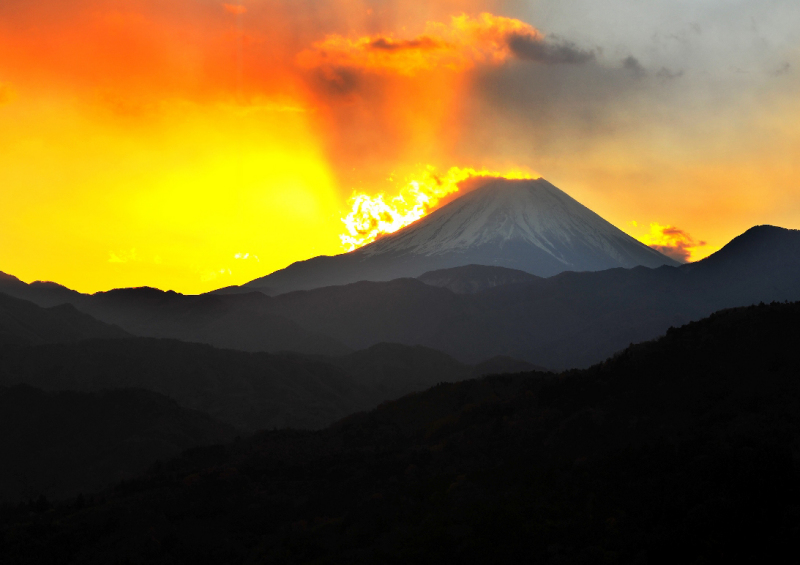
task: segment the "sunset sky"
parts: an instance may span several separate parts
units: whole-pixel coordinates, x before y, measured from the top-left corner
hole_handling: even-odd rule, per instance
[[[343,252],[344,223],[354,192],[391,197],[432,171],[445,173],[453,167],[542,176],[629,234],[668,252],[697,261],[757,223],[800,229],[800,8],[796,0],[532,0],[524,1],[254,0],[226,3],[204,0],[1,0],[0,5],[0,270],[27,280],[52,280],[84,292],[143,285],[194,293],[248,281],[301,259]]]

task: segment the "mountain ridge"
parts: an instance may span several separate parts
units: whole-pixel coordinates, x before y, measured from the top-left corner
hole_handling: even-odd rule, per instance
[[[193,450],[117,487],[86,507],[67,502],[52,509],[30,505],[0,513],[0,548],[10,564],[38,562],[56,554],[65,561],[176,563],[204,561],[306,563],[676,563],[690,555],[699,562],[720,563],[736,558],[781,562],[795,548],[800,519],[800,466],[795,450],[800,430],[800,358],[796,344],[800,336],[800,303],[764,305],[723,311],[669,332],[656,341],[636,345],[589,369],[556,376],[535,373],[506,375],[441,385],[347,418],[320,432],[270,431],[224,446]]]
[[[566,272],[550,277],[486,288],[475,294],[458,294],[443,286],[407,278],[384,282],[362,282],[287,293],[272,298],[258,292],[229,295],[212,294],[193,297],[150,291],[120,291],[82,298],[74,305],[87,313],[104,312],[107,318],[129,332],[199,341],[242,350],[299,350],[308,353],[345,353],[382,342],[421,345],[444,352],[469,365],[501,354],[554,370],[591,365],[632,343],[654,338],[670,327],[701,318],[718,309],[771,301],[800,300],[800,232],[772,226],[752,227],[706,260],[678,267],[616,269],[594,272]],[[120,315],[103,303],[114,297],[137,297],[148,292],[172,304],[166,309],[147,307],[147,301],[131,300]],[[460,277],[458,284],[482,285],[488,278]],[[325,336],[313,349],[305,346],[307,336]],[[21,282],[16,290],[24,295],[29,289]],[[335,350],[318,346],[333,342],[339,344]],[[294,333],[281,331],[282,327],[295,328]],[[498,267],[487,267],[491,271],[507,272]]]
[[[475,264],[506,267],[545,277],[569,270],[594,271],[617,267],[677,265],[674,261],[629,236],[545,180],[519,180],[495,179],[435,210],[420,220],[349,253],[333,256],[322,256],[299,262],[243,285],[242,289],[259,290],[270,295],[366,280],[379,281],[421,276],[424,272]],[[223,292],[236,292],[228,286]]]

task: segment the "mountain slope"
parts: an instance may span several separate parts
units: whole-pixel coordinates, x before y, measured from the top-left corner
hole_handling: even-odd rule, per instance
[[[77,307],[98,319],[115,323],[136,336],[178,339],[185,341],[210,344],[216,347],[255,352],[260,351],[277,352],[286,350],[314,354],[338,355],[347,353],[351,350],[332,337],[308,330],[277,314],[271,306],[270,298],[258,293],[222,297],[211,295],[190,296],[148,288],[118,289],[89,296],[78,302]]]
[[[269,304],[270,299],[261,293],[254,292],[229,296],[204,295],[192,296],[150,288],[137,288],[117,289],[92,295],[81,294],[54,283],[39,282],[27,284],[11,276],[0,273],[0,291],[44,306],[68,304],[102,322],[118,325],[130,334],[143,337],[169,338],[246,351],[263,351],[276,352],[285,350],[313,354],[338,355],[347,353],[351,350],[332,337],[308,331],[289,320],[275,313]],[[63,305],[64,311],[72,307]]]
[[[335,357],[256,353],[217,349],[206,345],[186,343],[173,340],[139,338],[116,340],[93,340],[72,344],[47,345],[34,347],[0,346],[0,386],[23,384],[51,391],[94,392],[111,389],[140,388],[173,398],[183,407],[204,412],[243,431],[279,428],[318,429],[348,415],[429,387],[440,382],[454,382],[493,372],[519,371],[531,368],[520,361],[494,359],[475,367],[461,363],[441,352],[426,348],[391,344],[381,344],[348,355]]]
[[[530,282],[535,281],[537,277],[523,271],[512,269],[473,264],[465,266],[426,272],[416,278],[428,285],[447,289],[457,294],[475,294],[484,290],[500,286]]]
[[[457,295],[444,288],[434,288],[414,279],[400,279],[388,282],[369,282],[290,293],[275,297],[272,303],[277,312],[304,327],[338,337],[344,343],[358,350],[383,341],[431,347],[448,353],[463,362],[474,363],[496,355],[506,355],[553,369],[591,366],[631,343],[652,339],[669,328],[699,319],[718,309],[767,301],[800,300],[800,232],[771,227],[750,230],[704,261],[680,267],[617,269],[595,272],[567,272],[548,278],[490,288],[474,295]],[[768,253],[757,252],[764,234],[769,235]]]
[[[399,279],[387,282],[367,282],[288,293],[272,298],[256,292],[247,295],[190,297],[144,289],[121,290],[86,298],[76,304],[97,317],[120,325],[134,333],[209,342],[223,347],[273,350],[277,343],[281,349],[335,354],[364,349],[382,342],[421,345],[447,353],[463,363],[477,363],[496,356],[506,356],[553,369],[590,366],[630,344],[653,338],[670,328],[700,318],[722,308],[772,301],[800,300],[800,232],[761,225],[746,232],[706,260],[679,267],[612,269],[596,272],[566,272],[546,279],[533,277],[527,282],[488,287],[476,294],[455,294],[447,285],[489,285],[495,275],[465,275],[470,266],[445,274],[440,288],[412,279]],[[483,267],[479,270],[508,273],[499,267]]]
[[[0,387],[0,451],[3,461],[0,465],[0,500],[17,501],[36,498],[43,494],[52,499],[96,491],[143,472],[158,460],[175,457],[188,448],[231,441],[236,434],[234,428],[216,421],[204,414],[179,407],[174,401],[158,394],[141,390],[128,389],[90,393],[69,392],[49,393],[26,386]]]
[[[42,308],[33,303],[0,293],[0,344],[37,344],[71,342],[84,339],[101,338],[120,338],[129,337],[128,333],[115,326],[103,323],[79,311],[69,304],[64,304],[50,308]]]
[[[790,299],[800,280],[800,230],[791,230],[768,225],[760,225],[752,228],[734,239],[719,251],[700,261],[682,266],[681,269],[708,287],[721,286],[725,288],[726,301],[719,306],[732,306],[739,305],[756,291],[764,294],[762,301],[783,300]],[[718,300],[718,298],[709,296],[709,300]]]
[[[323,361],[283,355],[222,350],[205,345],[144,338],[118,340],[94,340],[71,344],[0,348],[0,385],[24,384],[50,391],[71,391],[94,392],[108,389],[141,388],[173,398],[183,407],[204,412],[221,421],[246,431],[287,427],[310,429],[320,428],[346,415],[378,404],[370,390],[360,384],[343,370]]]
[[[491,359],[475,366],[460,363],[450,356],[439,351],[421,346],[406,346],[394,343],[379,343],[369,348],[336,358],[328,358],[329,362],[341,368],[373,392],[374,396],[381,401],[394,400],[412,392],[422,391],[442,382],[457,382],[484,375],[511,372],[531,371],[535,368],[529,364],[511,359]]]
[[[75,303],[78,299],[84,295],[61,285],[51,282],[36,281],[29,284],[25,283],[12,275],[0,272],[0,292],[10,296],[30,301],[46,308],[67,303]]]
[[[30,508],[7,512],[0,547],[9,564],[31,562],[50,555],[83,563],[117,562],[340,563],[676,563],[690,556],[695,562],[780,561],[795,547],[800,521],[800,464],[796,455],[800,431],[800,304],[778,304],[723,312],[671,332],[657,341],[633,346],[599,366],[558,376],[535,374],[497,377],[439,386],[342,421],[321,432],[270,431],[224,448],[196,450],[136,481],[129,482],[89,509],[64,505],[46,512]]]
[[[249,283],[243,287],[274,295],[290,291],[345,284],[362,280],[382,281],[406,277],[418,277],[424,272],[474,264],[506,267],[545,277],[565,271],[594,271],[617,267],[676,265],[673,261],[627,235],[543,179],[518,181],[496,179],[440,208],[424,218],[353,252],[332,257],[319,257],[298,263]]]

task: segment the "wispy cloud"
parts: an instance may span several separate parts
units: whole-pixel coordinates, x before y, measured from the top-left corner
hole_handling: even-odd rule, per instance
[[[539,30],[520,20],[483,13],[474,17],[466,15],[455,16],[448,22],[428,22],[422,35],[409,39],[402,39],[389,35],[374,35],[355,37],[331,35],[298,54],[298,63],[305,68],[352,68],[374,72],[388,72],[411,76],[421,71],[446,69],[458,71],[468,70],[478,65],[499,65],[513,58],[545,64],[581,64],[593,59],[594,53],[579,48],[571,42],[548,42]]]
[[[237,253],[233,256],[235,260],[248,261],[252,261],[261,262],[258,256],[254,254],[246,253]]]
[[[123,264],[131,262],[138,262],[142,259],[138,256],[135,248],[130,249],[132,250],[127,251],[123,251],[118,253],[110,252],[108,262],[113,263]]]
[[[650,233],[641,238],[643,242],[652,248],[673,259],[682,263],[691,262],[693,250],[706,245],[705,241],[696,240],[685,231],[673,226],[663,226],[657,223],[650,223]]]
[[[226,12],[235,15],[241,15],[247,12],[247,8],[242,5],[231,4],[224,3],[222,6]]]

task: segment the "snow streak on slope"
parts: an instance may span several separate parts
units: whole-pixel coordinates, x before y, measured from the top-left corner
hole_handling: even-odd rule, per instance
[[[624,233],[544,179],[517,181],[499,179],[464,196],[396,234],[386,236],[360,251],[367,257],[386,253],[423,255],[427,256],[463,252],[489,245],[503,245],[511,241],[533,245],[567,267],[576,267],[581,270],[579,257],[574,256],[574,250],[589,248],[601,253],[620,266],[633,266],[640,263],[630,256],[633,249],[642,253],[646,263],[666,264],[671,262]]]
[[[644,266],[653,268],[677,263],[629,236],[545,180],[520,180],[496,179],[440,208],[423,218],[393,233],[382,236],[372,243],[351,252],[331,257],[319,257],[293,264],[282,270],[248,283],[246,287],[275,295],[295,290],[303,290],[362,281],[384,281],[406,277],[415,278],[426,272],[470,265],[494,266],[520,270],[541,277],[549,277],[565,271],[597,271],[611,268]]]
[[[445,174],[437,174],[435,168],[429,166],[419,175],[418,180],[411,181],[394,197],[388,199],[384,193],[374,196],[355,192],[349,201],[352,209],[342,220],[348,232],[340,236],[344,250],[350,251],[371,243],[381,236],[395,232],[426,216],[435,208],[442,198],[459,191],[459,184],[469,179],[485,178],[534,179],[540,177],[521,170],[514,170],[503,173],[481,169],[451,167]]]

